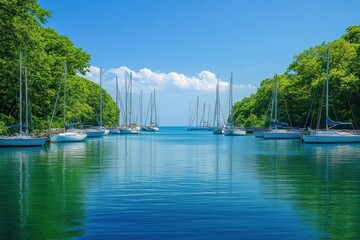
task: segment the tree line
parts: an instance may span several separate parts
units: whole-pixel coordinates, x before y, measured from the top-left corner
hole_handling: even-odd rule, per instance
[[[32,121],[35,131],[43,131],[48,128],[53,107],[63,71],[64,61],[67,65],[67,119],[71,122],[80,122],[86,124],[96,124],[99,108],[100,86],[77,75],[84,74],[89,71],[90,63],[90,55],[82,49],[75,46],[68,37],[58,34],[55,30],[45,27],[47,20],[51,15],[49,11],[42,8],[36,0],[1,0],[0,5],[0,64],[1,68],[0,75],[0,133],[4,133],[4,126],[12,125],[19,122],[19,70],[20,66],[19,53],[22,52],[23,58],[22,64],[26,69]],[[116,113],[116,105],[109,94],[103,91],[103,123],[110,126],[115,124],[118,120]],[[61,118],[63,103],[60,99],[58,110],[53,127],[64,127]]]
[[[296,127],[300,127],[323,128],[325,124],[325,115],[324,111],[325,105],[324,95],[325,91],[326,73],[326,49],[329,48],[329,115],[331,119],[336,120],[352,122],[353,127],[357,129],[360,125],[360,25],[358,26],[351,26],[346,29],[346,33],[337,40],[327,43],[323,43],[310,48],[295,56],[284,74],[278,74],[278,106],[279,115],[278,120],[288,122],[289,126]],[[262,127],[269,126],[270,116],[271,102],[274,86],[274,77],[262,81],[256,93],[235,103],[233,108],[233,112],[237,125],[249,127]],[[312,111],[308,112],[311,106]]]

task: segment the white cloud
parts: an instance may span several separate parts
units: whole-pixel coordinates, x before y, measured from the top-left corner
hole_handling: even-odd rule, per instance
[[[142,89],[146,92],[155,89],[158,91],[169,92],[180,91],[205,92],[215,92],[217,80],[216,74],[205,70],[201,72],[196,76],[192,76],[190,77],[183,74],[174,72],[166,73],[153,72],[153,71],[147,68],[142,68],[137,72],[132,70],[125,66],[122,66],[118,68],[106,69],[102,69],[102,75],[103,83],[105,80],[105,88],[113,88],[115,85],[115,76],[118,76],[120,83],[120,89],[124,81],[126,75],[128,78],[131,71],[133,79],[133,89],[136,93]],[[99,67],[91,66],[89,72],[84,77],[94,82],[99,83],[100,69]],[[233,89],[256,89],[256,87],[252,85],[238,85],[234,84]],[[222,91],[228,89],[229,82],[227,81],[220,80],[220,88]],[[107,87],[106,85],[112,85]]]

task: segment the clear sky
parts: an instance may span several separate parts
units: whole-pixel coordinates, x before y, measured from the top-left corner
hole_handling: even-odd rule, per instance
[[[222,105],[225,109],[228,92],[227,88],[231,70],[234,76],[234,102],[255,92],[261,81],[274,75],[284,73],[295,55],[315,45],[335,40],[345,33],[347,27],[360,24],[360,1],[354,0],[250,0],[140,0],[63,0],[59,1],[39,0],[41,6],[53,13],[45,26],[55,29],[58,33],[69,37],[76,47],[81,48],[91,55],[91,71],[86,77],[98,83],[100,66],[103,70],[104,88],[115,97],[114,79],[116,74],[123,85],[125,72],[132,71],[134,76],[133,82],[136,99],[141,88],[144,92],[144,109],[145,115],[150,91],[155,88],[157,92],[157,102],[160,125],[187,125],[189,121],[190,101],[193,109],[198,95],[201,107],[205,101],[207,107],[213,108],[215,100],[216,75],[219,75],[222,82],[221,93]]]

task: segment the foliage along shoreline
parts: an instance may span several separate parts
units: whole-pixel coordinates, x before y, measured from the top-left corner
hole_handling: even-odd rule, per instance
[[[325,106],[324,100],[326,60],[326,48],[329,47],[330,55],[330,68],[329,77],[330,81],[329,114],[333,120],[352,122],[354,129],[360,128],[360,25],[348,27],[345,34],[338,39],[326,44],[325,43],[310,48],[295,56],[293,61],[289,66],[285,73],[278,75],[279,81],[278,87],[279,115],[279,121],[289,122],[289,126],[296,127],[300,127],[323,128],[325,124],[324,111],[313,111],[310,113],[311,119],[306,122],[311,103],[313,102],[314,109],[323,109]],[[236,121],[236,125],[247,127],[260,127],[269,126],[270,114],[269,112],[274,84],[274,78],[269,78],[262,81],[260,86],[254,94],[235,103],[233,111]]]
[[[0,73],[0,134],[6,133],[5,126],[10,126],[18,123],[19,115],[19,52],[23,54],[23,67],[27,69],[27,74],[31,114],[31,119],[36,132],[46,131],[48,127],[63,69],[64,62],[67,62],[67,122],[80,122],[84,124],[98,124],[100,86],[78,75],[89,72],[90,62],[90,55],[80,48],[75,47],[69,38],[59,34],[53,29],[45,27],[47,19],[51,16],[50,12],[40,7],[37,0],[3,0],[0,4],[0,50],[0,63],[2,71]],[[116,115],[116,105],[110,95],[103,90],[103,125],[114,126],[120,117]],[[52,127],[63,127],[62,114],[63,102],[60,100]]]

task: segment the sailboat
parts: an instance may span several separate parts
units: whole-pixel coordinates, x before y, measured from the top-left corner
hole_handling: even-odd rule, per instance
[[[213,131],[213,127],[209,126],[207,121],[205,119],[205,102],[203,108],[202,115],[199,122],[199,97],[197,97],[196,109],[194,114],[195,119],[192,119],[191,114],[191,109],[190,110],[190,119],[189,126],[187,129],[187,131]],[[191,120],[195,120],[195,125],[194,127],[192,123],[193,121]],[[191,108],[191,105],[190,107]]]
[[[100,119],[99,126],[96,128],[92,128],[86,129],[86,133],[88,138],[99,138],[103,136],[108,134],[109,132],[109,130],[105,130],[102,125],[102,70],[100,67]]]
[[[59,94],[61,86],[61,80],[55,103],[49,127],[49,137],[50,141],[54,143],[57,142],[79,142],[84,140],[87,136],[85,133],[80,132],[72,130],[67,132],[66,127],[66,76],[67,66],[65,61],[64,65],[64,69],[63,73],[64,79],[64,99],[63,120],[64,128],[63,132],[56,135],[51,135],[50,132],[51,125],[53,120],[57,104]]]
[[[263,138],[266,139],[299,139],[301,138],[300,131],[298,131],[290,129],[279,129],[278,126],[283,127],[287,126],[287,123],[285,123],[278,121],[278,76],[276,75],[275,74],[274,94],[273,92],[272,105],[270,121],[270,130],[261,132],[263,133]]]
[[[317,130],[312,131],[312,129],[308,135],[303,135],[302,138],[304,143],[349,143],[360,142],[360,135],[353,134],[348,132],[343,132],[332,129],[331,128],[337,125],[350,124],[352,123],[344,122],[334,121],[330,119],[329,114],[329,108],[328,110],[329,104],[328,102],[329,98],[329,46],[326,52],[326,117],[325,121],[326,123],[326,127],[325,131]]]
[[[132,72],[130,72],[130,78],[128,83],[127,78],[127,76],[125,76],[125,111],[121,111],[124,115],[124,126],[120,127],[120,134],[140,134],[140,132],[137,128],[136,130],[136,126],[132,124],[132,76]]]
[[[118,105],[119,107],[118,98],[119,100],[118,93],[118,76],[116,76],[116,95],[115,93],[116,97],[116,116],[119,116]],[[120,126],[119,122],[114,128],[111,128],[109,133],[112,134],[120,134],[119,124]]]
[[[155,88],[153,94],[150,95],[149,108],[150,106],[150,123],[146,128],[148,132],[159,132],[159,127],[157,121],[157,110],[156,103],[155,92]]]
[[[22,68],[22,54],[20,51],[20,67],[19,90],[19,134],[12,136],[0,136],[0,147],[13,147],[36,146],[43,146],[48,138],[42,138],[29,135],[29,103],[27,83],[27,79],[26,68],[25,71],[25,107],[26,111],[25,116],[25,133],[23,132],[22,105]]]
[[[235,121],[233,111],[233,75],[231,71],[231,74],[229,88],[229,113],[230,121],[224,130],[224,136],[245,136],[246,134],[246,130],[243,129],[235,126]]]
[[[223,130],[220,121],[220,111],[221,109],[219,95],[219,76],[218,76],[216,88],[216,98],[215,102],[214,119],[214,123],[213,134],[222,134]]]

